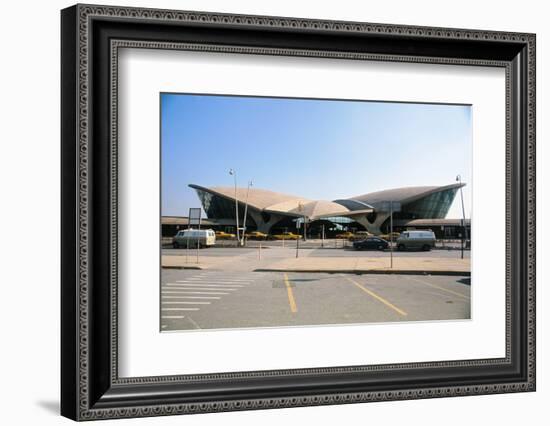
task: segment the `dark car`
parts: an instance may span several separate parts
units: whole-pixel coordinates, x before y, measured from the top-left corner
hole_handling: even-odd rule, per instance
[[[384,250],[389,248],[389,243],[381,238],[374,237],[370,237],[359,241],[355,241],[353,244],[354,249],[359,250]]]

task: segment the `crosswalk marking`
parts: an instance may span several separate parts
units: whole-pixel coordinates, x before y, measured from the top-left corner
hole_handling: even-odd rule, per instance
[[[201,308],[163,308],[163,311],[197,311]]]
[[[190,291],[214,292],[223,292],[234,291],[238,289],[224,288],[217,288],[195,287],[189,287],[183,286],[185,287],[171,286],[165,286],[161,291],[181,292]]]
[[[175,283],[167,283],[167,285],[178,285],[195,286],[216,287],[216,286],[229,287],[233,287],[240,288],[244,287],[243,285],[235,284],[228,284],[211,282],[207,283],[201,282],[176,281]]]
[[[193,294],[214,295],[227,295],[231,293],[212,291],[194,291],[176,290],[170,291],[172,290],[162,290],[163,295],[164,294]]]
[[[215,299],[219,300],[221,298],[219,297],[199,296],[163,296],[163,299]]]
[[[225,286],[229,286],[244,287],[248,285],[248,283],[244,283],[240,282],[236,283],[230,282],[221,282],[209,280],[210,281],[189,281],[185,280],[187,281],[177,281],[174,283],[165,283],[168,284],[172,284],[183,283],[191,285],[206,285]]]
[[[167,285],[163,287],[163,290],[170,291],[187,291],[185,290],[192,291],[198,290],[209,291],[234,291],[240,288],[226,287],[217,286],[215,287],[211,287],[191,285],[177,284],[173,284],[171,285]]]
[[[203,306],[211,305],[213,301],[221,300],[225,296],[233,294],[242,288],[252,285],[255,280],[242,275],[229,276],[225,274],[217,272],[203,272],[198,274],[187,276],[179,276],[183,279],[179,280],[174,277],[172,282],[166,282],[161,284],[161,299],[160,304],[162,325],[162,329],[170,330],[170,323],[163,323],[169,320],[178,320],[185,319],[195,323],[191,317],[182,315],[185,312],[195,312],[200,311]],[[200,328],[196,323],[196,328]]]
[[[204,279],[188,278],[184,281],[177,281],[180,282],[209,282],[226,283],[247,284],[253,282],[249,280],[234,280],[226,279],[220,280],[210,279],[212,278]]]
[[[167,285],[162,288],[162,291],[218,291],[233,291],[237,290],[236,288],[214,287],[202,287],[182,285]]]

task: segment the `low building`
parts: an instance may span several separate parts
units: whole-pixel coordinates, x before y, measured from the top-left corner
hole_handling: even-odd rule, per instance
[[[437,239],[462,239],[462,233],[464,232],[464,239],[470,239],[470,235],[471,223],[470,219],[466,219],[463,224],[463,219],[448,219],[423,219],[401,220],[394,220],[393,225],[393,230],[396,232],[400,232],[405,230],[426,229],[431,229],[435,234]]]
[[[174,216],[161,216],[161,229],[162,237],[173,237],[179,230],[183,230],[189,228],[189,224],[188,217]],[[201,227],[211,228],[217,224],[210,220],[206,219],[201,219]]]

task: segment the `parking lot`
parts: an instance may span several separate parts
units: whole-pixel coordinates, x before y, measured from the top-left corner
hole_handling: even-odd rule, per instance
[[[163,269],[162,273],[160,323],[161,331],[318,325],[407,321],[453,320],[470,318],[470,278],[466,276],[390,275],[239,271]],[[208,249],[214,255],[216,249]]]

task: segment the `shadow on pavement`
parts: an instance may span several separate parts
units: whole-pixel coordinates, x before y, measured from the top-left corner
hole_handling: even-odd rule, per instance
[[[467,277],[457,280],[457,282],[462,284],[470,286],[471,284],[471,279],[470,277]]]

